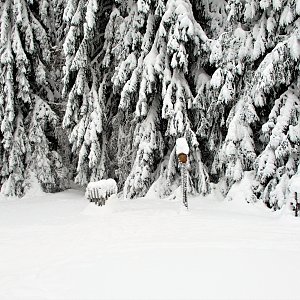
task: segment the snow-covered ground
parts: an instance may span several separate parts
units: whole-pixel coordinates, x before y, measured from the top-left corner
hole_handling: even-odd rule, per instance
[[[300,299],[299,285],[300,281],[300,220],[284,211],[273,213],[258,204],[247,204],[242,198],[242,192],[237,190],[233,201],[221,201],[219,193],[215,191],[206,198],[196,197],[189,200],[190,209],[186,213],[179,200],[162,200],[150,194],[147,198],[131,200],[110,199],[105,207],[98,207],[84,199],[84,191],[72,189],[62,193],[50,195],[37,192],[20,199],[0,199],[0,300],[71,299],[185,299]]]

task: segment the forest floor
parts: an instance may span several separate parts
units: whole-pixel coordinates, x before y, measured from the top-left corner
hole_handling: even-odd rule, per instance
[[[140,299],[273,299],[300,299],[299,285],[300,279],[300,220],[284,210],[274,213],[259,204],[247,204],[237,191],[233,201],[224,201],[215,190],[207,197],[189,197],[189,212],[183,208],[180,200],[165,200],[150,196],[134,200],[121,200],[115,197],[108,200],[106,207],[98,207],[86,201],[83,191],[78,189],[72,189],[56,194],[31,193],[22,199],[0,199],[0,300],[37,300]]]

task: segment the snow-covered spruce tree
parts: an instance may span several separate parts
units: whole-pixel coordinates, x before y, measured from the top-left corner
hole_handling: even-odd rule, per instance
[[[211,172],[218,175],[219,178],[225,176],[228,189],[235,181],[239,181],[242,178],[244,170],[252,169],[256,156],[254,148],[253,133],[250,125],[258,119],[250,97],[251,91],[251,81],[254,75],[252,54],[253,44],[252,32],[250,26],[244,18],[248,18],[244,11],[249,3],[244,3],[239,1],[228,1],[227,9],[228,11],[228,21],[225,28],[226,31],[220,35],[218,39],[212,42],[210,62],[215,65],[217,69],[212,76],[207,94],[211,100],[209,105],[202,114],[201,125],[198,130],[201,134],[209,133],[207,138],[210,151],[216,150],[212,167]]]
[[[1,37],[0,41],[1,61],[0,93],[1,111],[0,117],[1,125],[1,159],[2,163],[1,168],[1,190],[5,195],[22,196],[27,184],[27,175],[31,170],[36,171],[38,167],[37,163],[40,159],[49,158],[42,163],[49,169],[51,168],[49,160],[53,153],[48,147],[48,141],[45,127],[41,127],[40,138],[29,139],[30,132],[33,128],[30,124],[34,124],[36,115],[33,111],[37,111],[37,98],[40,106],[47,105],[42,99],[47,99],[48,82],[46,78],[47,66],[50,57],[48,37],[41,20],[42,12],[36,1],[6,0],[3,4],[1,16]],[[42,174],[35,172],[39,182],[43,184],[53,184],[53,174]],[[32,154],[39,148],[45,149],[41,158]],[[49,114],[42,115],[44,111],[40,111],[40,117],[51,122],[52,118]]]
[[[38,96],[36,95],[32,95],[34,106],[30,112],[27,119],[30,120],[28,131],[28,140],[31,146],[31,153],[28,159],[27,164],[37,177],[42,186],[43,190],[49,192],[58,191],[68,187],[68,182],[67,171],[62,163],[62,159],[56,151],[51,151],[52,146],[47,139],[45,132],[49,127],[55,128],[58,123],[58,118],[49,105]]]
[[[136,157],[132,166],[131,171],[125,183],[124,190],[124,194],[128,197],[133,197],[137,195],[145,195],[154,179],[153,175],[159,159],[163,157],[162,148],[163,150],[163,140],[158,127],[160,123],[159,120],[160,107],[158,101],[153,101],[146,118],[142,121],[137,123],[134,134],[135,138],[134,143],[134,147],[137,147]]]
[[[128,2],[127,13],[119,29],[124,37],[124,43],[117,47],[119,64],[113,77],[114,91],[121,95],[119,110],[130,111],[135,107],[135,119],[137,123],[135,133],[135,158],[131,172],[126,181],[124,192],[125,196],[131,197],[145,194],[154,178],[149,171],[159,170],[156,175],[166,179],[169,185],[174,179],[176,170],[177,160],[174,149],[176,138],[182,136],[186,136],[191,148],[190,162],[191,166],[190,175],[193,190],[204,193],[208,191],[207,183],[208,179],[206,171],[202,162],[197,140],[189,114],[192,108],[193,96],[187,74],[191,68],[190,61],[196,60],[200,53],[202,45],[208,40],[200,25],[194,19],[191,2],[182,0],[178,0],[160,1],[144,1]],[[164,160],[161,164],[163,153],[167,153]],[[167,186],[162,193],[168,192]],[[157,115],[157,110],[162,113]],[[156,141],[152,145],[151,141]]]
[[[297,102],[293,86],[296,86],[299,74],[298,64],[300,51],[298,39],[299,35],[299,4],[295,1],[255,1],[249,0],[245,2],[239,1],[229,1],[229,18],[231,22],[233,36],[239,31],[240,41],[240,49],[237,53],[243,67],[241,84],[242,90],[237,103],[232,109],[227,120],[228,126],[228,132],[219,157],[221,163],[225,167],[227,180],[229,185],[243,177],[243,170],[251,170],[255,167],[256,173],[260,186],[255,188],[257,197],[262,197],[267,204],[275,209],[281,206],[284,201],[287,179],[296,171],[297,163],[294,158],[294,153],[296,148],[290,140],[287,146],[290,150],[282,151],[282,147],[286,144],[289,134],[288,127],[294,125],[297,118]],[[277,139],[278,145],[274,144],[273,138]],[[260,129],[263,137],[258,138]],[[266,187],[265,193],[261,191]],[[268,127],[273,122],[274,126]],[[261,155],[256,159],[257,154]],[[292,140],[296,140],[294,135]],[[265,118],[269,115],[269,119]]]
[[[121,61],[125,59],[127,53],[124,48],[126,31],[134,24],[129,22],[125,28],[124,23],[124,19],[128,15],[127,10],[127,1],[115,1],[108,23],[105,30],[105,40],[103,48],[104,56],[101,65],[106,75],[105,80],[105,88],[107,97],[106,101],[107,121],[108,126],[106,126],[109,138],[107,140],[107,156],[105,168],[107,172],[107,176],[115,178],[120,188],[123,188],[126,179],[130,173],[133,161],[133,144],[135,127],[134,112],[134,107],[126,110],[118,110],[121,91],[118,85],[114,85],[113,77],[119,66]]]
[[[296,171],[299,164],[299,143],[300,133],[294,125],[299,124],[299,94],[297,90],[299,89],[299,69],[298,64],[300,56],[300,46],[297,38],[300,32],[300,23],[295,22],[284,40],[277,45],[265,58],[256,72],[254,79],[257,83],[253,85],[252,92],[252,96],[257,111],[260,107],[271,108],[268,119],[263,119],[261,128],[262,132],[260,139],[262,145],[263,151],[258,157],[255,165],[256,177],[260,185],[253,187],[257,197],[262,199],[267,205],[275,210],[282,207],[286,201],[288,180]],[[272,157],[272,149],[275,153]]]
[[[64,62],[64,57],[62,48],[65,35],[64,31],[65,27],[65,23],[63,20],[63,13],[65,5],[64,0],[45,0],[46,4],[42,5],[43,1],[40,2],[42,14],[41,13],[42,20],[46,27],[49,38],[51,56],[50,59],[49,74],[47,77],[47,79],[51,88],[48,89],[48,97],[53,105],[55,102],[57,106],[60,107],[59,111],[63,110],[61,106],[62,98],[62,80],[63,74],[62,74]]]
[[[112,5],[111,1],[93,0],[68,0],[64,12],[64,19],[67,24],[68,30],[63,47],[65,56],[63,96],[68,98],[66,111],[63,123],[64,127],[71,129],[70,140],[72,147],[72,151],[78,155],[77,174],[75,181],[80,184],[84,185],[90,181],[98,180],[102,178],[104,174],[104,168],[106,137],[106,131],[102,129],[105,121],[105,103],[106,97],[105,92],[106,76],[100,78],[99,65],[95,63],[102,54],[104,30],[106,23],[106,15],[110,10]]]
[[[276,209],[281,208],[286,198],[289,178],[295,174],[299,165],[300,147],[299,149],[300,135],[300,110],[299,87],[290,88],[284,93],[275,102],[267,122],[263,125],[262,130],[265,139],[268,143],[264,150],[257,158],[256,164],[257,177],[261,185],[259,190],[255,191],[262,193],[262,199],[267,205]]]
[[[222,169],[222,163],[228,164],[223,159],[222,151],[219,156],[220,151],[227,133],[228,124],[233,116],[233,109],[238,101],[238,97],[242,94],[245,86],[245,82],[249,74],[246,73],[245,67],[247,63],[246,52],[243,46],[247,34],[235,19],[229,23],[225,23],[224,16],[219,16],[219,23],[224,24],[221,28],[216,27],[214,32],[218,34],[214,40],[210,40],[208,44],[210,52],[208,59],[209,64],[204,61],[204,67],[198,69],[201,71],[196,78],[201,78],[197,84],[197,95],[194,101],[194,105],[197,109],[197,115],[196,119],[197,127],[197,135],[202,145],[205,145],[205,152],[208,159],[207,164],[212,178],[217,174],[216,180],[224,175]],[[224,9],[225,4],[221,2],[218,4]],[[236,174],[235,175],[240,179],[240,175]],[[214,3],[208,7],[214,7]],[[239,163],[237,160],[234,165]]]
[[[67,180],[73,172],[72,165],[70,164],[71,154],[70,142],[66,139],[67,131],[62,126],[62,121],[64,116],[66,105],[66,99],[62,97],[62,92],[63,84],[62,84],[64,60],[63,48],[63,44],[65,37],[65,28],[66,24],[63,20],[63,14],[65,6],[66,5],[64,0],[45,0],[39,2],[39,5],[41,20],[49,38],[50,54],[50,61],[47,65],[46,74],[46,78],[48,83],[47,87],[47,95],[48,103],[51,108],[57,115],[57,122],[55,122],[55,130],[48,131],[49,138],[54,145],[53,145],[57,152],[57,165],[63,164],[69,170],[68,173],[64,171]],[[63,181],[61,175],[59,181]]]
[[[227,23],[227,17],[226,10],[227,0],[206,0],[208,1],[190,0],[193,7],[193,13],[196,19],[199,23],[207,35],[211,38],[217,39],[221,33],[223,33]]]
[[[118,127],[118,144],[119,150],[117,154],[117,167],[116,174],[121,185],[126,181],[125,186],[125,195],[131,197],[138,195],[144,195],[153,181],[153,173],[155,170],[158,162],[162,156],[163,145],[160,130],[160,113],[161,107],[157,98],[153,96],[153,103],[150,103],[151,108],[148,117],[138,117],[135,112],[135,108],[138,97],[138,92],[141,76],[147,76],[143,71],[145,64],[144,60],[151,48],[157,27],[155,23],[158,16],[154,17],[153,13],[149,14],[149,6],[141,1],[130,5],[129,1],[125,7],[116,7],[113,12],[106,32],[110,34],[113,24],[117,30],[114,34],[114,50],[110,52],[111,42],[105,46],[106,50],[105,63],[113,58],[117,67],[112,79],[113,83],[114,93],[120,95],[119,111],[117,115],[124,115],[125,126]],[[147,88],[155,93],[155,86],[149,84]],[[127,143],[130,140],[134,140],[133,145]],[[144,88],[146,88],[146,80],[144,80]]]

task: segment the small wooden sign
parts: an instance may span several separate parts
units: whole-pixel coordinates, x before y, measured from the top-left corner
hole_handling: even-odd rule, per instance
[[[187,154],[183,153],[180,153],[178,156],[178,158],[179,162],[185,164],[187,161]]]

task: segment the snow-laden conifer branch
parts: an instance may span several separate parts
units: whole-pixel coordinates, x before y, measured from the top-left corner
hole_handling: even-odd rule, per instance
[[[33,9],[34,1],[14,0],[16,1],[6,0],[1,10],[1,39],[0,43],[1,55],[0,67],[2,71],[0,86],[1,103],[3,108],[1,112],[1,161],[3,161],[1,176],[2,193],[11,196],[22,196],[28,185],[29,173],[32,172],[47,191],[59,190],[62,186],[58,179],[54,180],[57,169],[63,167],[60,156],[49,149],[50,143],[46,131],[49,124],[54,125],[53,120],[58,118],[47,103],[47,96],[51,94],[46,77],[47,69],[50,62],[50,43],[47,24],[42,24],[42,20],[45,16],[45,12],[49,7],[49,3],[45,0]],[[60,160],[60,167],[56,164]]]

